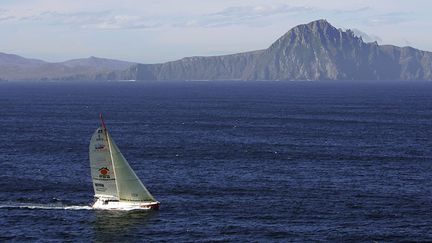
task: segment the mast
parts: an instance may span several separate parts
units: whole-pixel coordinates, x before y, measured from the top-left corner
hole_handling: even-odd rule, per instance
[[[99,114],[99,115],[103,129],[106,131],[106,127],[103,119],[102,113]]]
[[[117,196],[118,200],[120,200],[119,190],[117,181],[118,179],[116,175],[116,171],[114,163],[115,163],[114,160],[111,148],[111,143],[109,135],[108,137],[108,132],[106,128],[106,126],[103,119],[102,113],[100,113],[100,118],[105,135],[107,140],[108,148],[110,156],[113,165],[112,169],[113,168],[114,177],[116,178],[115,182],[116,186]]]

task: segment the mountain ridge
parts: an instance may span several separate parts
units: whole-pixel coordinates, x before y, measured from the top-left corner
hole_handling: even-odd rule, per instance
[[[47,62],[42,60],[25,58],[14,54],[0,53],[0,80],[72,80],[76,79],[87,80],[93,80],[104,79],[107,73],[124,70],[135,64],[136,63],[111,59],[95,57],[82,58],[78,59],[73,59],[61,62]]]
[[[308,80],[404,80],[432,80],[432,53],[415,49],[411,47],[400,47],[389,45],[380,45],[376,42],[366,43],[351,30],[337,29],[325,20],[319,20],[296,26],[280,37],[266,49],[255,51],[222,56],[184,58],[176,61],[159,64],[139,64],[132,66],[130,72],[123,72],[129,79],[142,80],[221,80]],[[226,67],[226,63],[234,63],[234,70]]]
[[[73,60],[57,64],[60,70],[62,66],[66,70],[44,78],[46,79],[69,80],[85,79],[90,80],[128,80],[149,81],[214,80],[274,80],[283,81],[306,80],[310,81],[323,80],[432,80],[432,52],[423,51],[410,47],[400,47],[389,45],[380,45],[376,42],[365,42],[351,30],[344,30],[336,28],[325,20],[321,19],[309,23],[296,26],[280,37],[266,49],[219,56],[202,56],[186,57],[178,60],[156,64],[145,64],[124,62],[116,63],[116,60],[105,61],[107,69],[99,69],[94,66],[96,62],[91,65],[92,60],[80,61],[86,65],[72,65]],[[3,78],[2,66],[0,64],[0,78]]]

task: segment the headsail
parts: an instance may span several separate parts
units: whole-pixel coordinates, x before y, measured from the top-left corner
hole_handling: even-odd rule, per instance
[[[97,197],[115,198],[116,200],[118,197],[118,193],[116,183],[116,179],[115,175],[112,161],[109,149],[108,141],[106,135],[105,129],[103,127],[99,127],[95,132],[92,137],[90,142],[89,151],[89,156],[91,169],[91,173],[95,195]]]
[[[154,198],[145,187],[130,166],[111,137],[109,133],[107,132],[109,146],[111,151],[111,157],[112,155],[114,169],[116,176],[116,180],[119,198],[120,201],[124,200],[127,201],[156,201]]]

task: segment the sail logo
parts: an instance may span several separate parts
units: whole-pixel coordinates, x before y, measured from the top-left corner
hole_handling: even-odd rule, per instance
[[[110,174],[109,176],[110,171],[107,167],[103,167],[99,169],[100,175],[99,173],[99,178],[108,179],[110,178]]]
[[[105,184],[99,183],[95,183],[94,186],[95,184],[96,191],[100,191],[103,192],[107,190],[104,185]]]
[[[97,141],[103,141],[104,139],[105,138],[101,137],[101,134],[98,134],[96,140]]]
[[[105,145],[101,144],[99,145],[95,145],[95,149],[98,150],[103,150],[105,147]]]

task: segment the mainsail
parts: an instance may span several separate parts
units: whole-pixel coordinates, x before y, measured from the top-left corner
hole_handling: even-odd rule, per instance
[[[118,199],[118,194],[115,175],[112,161],[107,138],[106,134],[101,126],[95,132],[92,137],[90,142],[89,151],[90,163],[91,169],[91,173],[95,195],[95,197],[99,197],[110,198]]]
[[[154,202],[156,201],[143,184],[132,169],[120,151],[105,127],[104,123],[102,127],[98,128],[92,137],[90,144],[90,154],[91,172],[93,180],[93,184],[95,193],[95,197],[113,198],[122,201],[147,201]]]

